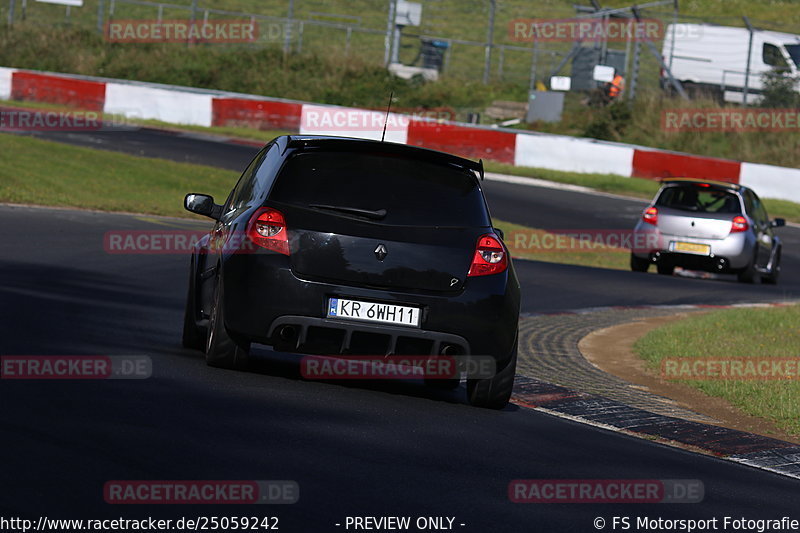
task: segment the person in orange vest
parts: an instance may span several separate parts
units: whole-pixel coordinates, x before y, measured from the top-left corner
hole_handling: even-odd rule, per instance
[[[614,77],[612,82],[608,86],[608,95],[610,102],[616,99],[624,89],[625,85],[624,78],[617,72]]]

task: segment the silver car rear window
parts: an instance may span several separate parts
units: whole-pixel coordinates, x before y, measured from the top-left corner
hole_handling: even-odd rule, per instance
[[[698,185],[681,185],[664,188],[654,205],[668,208],[694,212],[741,214],[741,204],[737,194],[728,190],[718,187]]]

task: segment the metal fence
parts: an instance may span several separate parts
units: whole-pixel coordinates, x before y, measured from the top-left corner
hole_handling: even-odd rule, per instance
[[[519,19],[573,17],[577,12],[567,3],[557,8],[535,8],[529,0],[416,0],[422,3],[423,13],[421,26],[406,26],[395,41],[392,19],[397,0],[264,0],[225,0],[226,10],[198,0],[173,0],[169,3],[144,0],[84,0],[84,7],[71,8],[29,0],[0,0],[0,14],[10,27],[19,22],[47,25],[68,25],[92,28],[102,33],[110,21],[141,19],[159,20],[188,19],[195,21],[246,19],[256,22],[261,29],[258,41],[247,46],[279,46],[287,53],[335,54],[347,58],[359,58],[372,63],[386,65],[393,54],[404,64],[418,63],[422,40],[435,40],[445,43],[441,72],[459,78],[522,85],[532,89],[538,81],[546,83],[553,74],[570,75],[571,63],[578,45],[599,50],[602,56],[610,50],[624,55],[629,96],[644,87],[659,87],[661,64],[653,50],[661,50],[661,43],[631,43],[519,42],[510,31],[512,22]],[[697,22],[692,18],[655,7],[665,2],[655,1],[639,5],[643,15],[662,21],[664,25],[674,22]],[[741,17],[733,15],[709,21],[721,24],[741,25]],[[577,16],[592,17],[591,8],[578,9]],[[631,10],[624,8],[613,12],[629,14]],[[766,27],[764,22],[754,21],[757,26]]]
[[[313,11],[305,12],[303,17],[293,15],[293,9],[283,9],[283,16],[251,12],[226,10],[200,4],[193,0],[190,5],[142,0],[86,0],[83,8],[72,8],[38,3],[28,0],[6,0],[1,13],[9,26],[19,23],[95,28],[101,34],[111,21],[140,19],[161,21],[178,19],[198,21],[245,19],[252,21],[260,28],[258,40],[252,46],[280,46],[288,53],[307,52],[325,54],[333,53],[386,64],[391,54],[393,25],[375,26],[376,18],[388,18],[388,7],[370,20],[356,15],[323,13]],[[421,28],[409,27],[400,34],[398,56],[402,63],[409,64],[419,59],[420,43],[424,40],[434,40],[446,43],[441,73],[464,78],[479,79],[485,75],[485,81],[532,84],[537,80],[542,80],[567,52],[568,47],[518,44],[467,39],[454,36],[452,31],[441,34],[415,31],[438,28],[435,20]],[[464,28],[460,33],[471,35],[478,33],[474,28]],[[284,7],[295,3],[290,0],[283,0]],[[503,32],[497,32],[498,41],[502,40]],[[439,0],[426,0],[431,5]],[[388,6],[392,0],[382,3]]]

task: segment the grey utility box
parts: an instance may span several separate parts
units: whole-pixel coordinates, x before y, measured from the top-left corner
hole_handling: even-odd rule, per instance
[[[530,123],[538,121],[549,122],[560,122],[564,105],[564,92],[548,91],[532,91],[529,95],[529,103],[526,118],[526,122]]]

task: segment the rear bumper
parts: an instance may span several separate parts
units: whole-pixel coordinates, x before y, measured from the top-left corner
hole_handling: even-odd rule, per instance
[[[520,301],[520,291],[512,266],[505,272],[499,275],[468,278],[461,291],[444,295],[343,285],[300,279],[290,270],[286,256],[260,254],[232,255],[225,259],[222,269],[222,281],[225,286],[225,316],[227,329],[255,342],[270,345],[283,350],[304,353],[366,353],[373,355],[393,353],[412,355],[435,354],[446,344],[456,344],[462,354],[491,355],[500,362],[508,356],[516,338]],[[419,328],[327,318],[328,300],[333,297],[355,299],[421,307],[422,320]],[[297,338],[287,340],[280,336],[282,326],[295,326]]]
[[[749,232],[733,233],[722,239],[706,239],[665,234],[658,232],[658,239],[651,239],[652,246],[637,249],[632,252],[634,256],[654,262],[698,270],[713,272],[735,272],[745,268],[754,256],[755,244],[753,235]],[[684,242],[708,245],[710,249],[709,255],[675,251],[674,242]],[[643,231],[638,225],[634,232]],[[652,227],[644,229],[652,233]]]
[[[439,355],[446,346],[451,347],[453,355],[470,355],[470,344],[466,339],[458,335],[412,328],[301,316],[285,315],[274,320],[268,331],[268,336],[272,341],[273,346],[282,351],[293,351],[326,355],[355,354]]]

